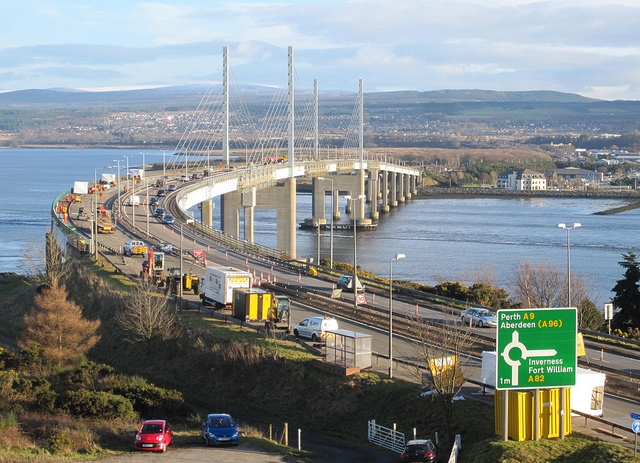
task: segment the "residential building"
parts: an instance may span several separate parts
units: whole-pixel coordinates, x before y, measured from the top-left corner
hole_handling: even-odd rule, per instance
[[[515,190],[545,190],[547,187],[547,182],[545,174],[528,169],[514,169],[512,170],[503,172],[499,174],[497,181],[497,188]]]

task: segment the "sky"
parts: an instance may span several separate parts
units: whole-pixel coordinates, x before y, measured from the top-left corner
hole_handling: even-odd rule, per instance
[[[171,0],[166,2],[46,0],[0,0],[0,92],[37,88],[69,88],[89,90],[121,89],[220,82],[222,78],[222,47],[228,44],[232,83],[285,87],[287,83],[287,48],[293,46],[297,87],[310,90],[316,77],[321,91],[358,91],[358,80],[362,78],[365,92],[405,90],[479,89],[505,91],[551,90],[608,100],[640,100],[640,0],[301,0]]]

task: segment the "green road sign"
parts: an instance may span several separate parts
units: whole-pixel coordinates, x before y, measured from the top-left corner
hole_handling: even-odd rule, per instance
[[[497,366],[496,389],[521,389],[567,387],[575,385],[577,361],[577,308],[556,308],[554,309],[523,309],[498,311],[497,346]]]

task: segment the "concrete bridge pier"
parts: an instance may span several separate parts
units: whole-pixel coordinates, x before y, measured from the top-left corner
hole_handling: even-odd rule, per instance
[[[244,210],[244,239],[250,243],[254,243],[254,209],[256,205],[256,191],[254,187],[249,191],[241,193],[241,204]]]
[[[282,198],[283,200],[277,210],[277,249],[288,255],[290,259],[296,259],[296,233],[297,229],[296,218],[296,186],[297,182],[295,177],[284,180],[284,185],[282,189]]]
[[[404,203],[406,198],[405,197],[404,180],[405,176],[403,174],[399,173],[397,175],[398,199],[397,197],[399,203]]]
[[[334,220],[339,220],[341,216],[341,213],[340,213],[338,201],[339,197],[339,190],[335,190],[331,192],[332,196],[332,200],[333,212],[332,210]]]
[[[391,175],[390,198],[390,203],[389,203],[391,207],[397,207],[398,205],[398,187],[397,183],[398,174],[392,171]]]
[[[389,173],[386,171],[382,171],[382,183],[381,187],[382,199],[382,203],[381,212],[386,213],[390,212],[389,184]]]
[[[240,237],[239,221],[239,212],[240,196],[237,191],[224,194],[221,198],[221,230],[228,234],[236,237]]]
[[[371,219],[375,220],[379,219],[378,204],[378,196],[380,183],[379,180],[379,173],[377,170],[370,173],[368,188],[368,194],[370,205],[370,215]]]
[[[204,225],[210,227],[208,228],[213,228],[213,223],[212,219],[213,211],[213,201],[210,199],[202,202],[200,207],[201,211],[201,220]]]
[[[404,186],[405,196],[406,200],[410,200],[412,196],[411,181],[412,176],[406,175],[404,175]]]
[[[312,180],[312,215],[314,222],[322,225],[326,224],[325,203],[326,198],[325,193],[325,184],[331,183],[324,180],[320,180],[315,177]]]

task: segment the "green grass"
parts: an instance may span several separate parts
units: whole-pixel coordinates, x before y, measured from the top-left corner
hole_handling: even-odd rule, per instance
[[[12,298],[18,295],[29,288],[29,283],[25,279],[21,278],[17,278],[12,281],[1,285],[0,286],[0,302],[3,302]]]

